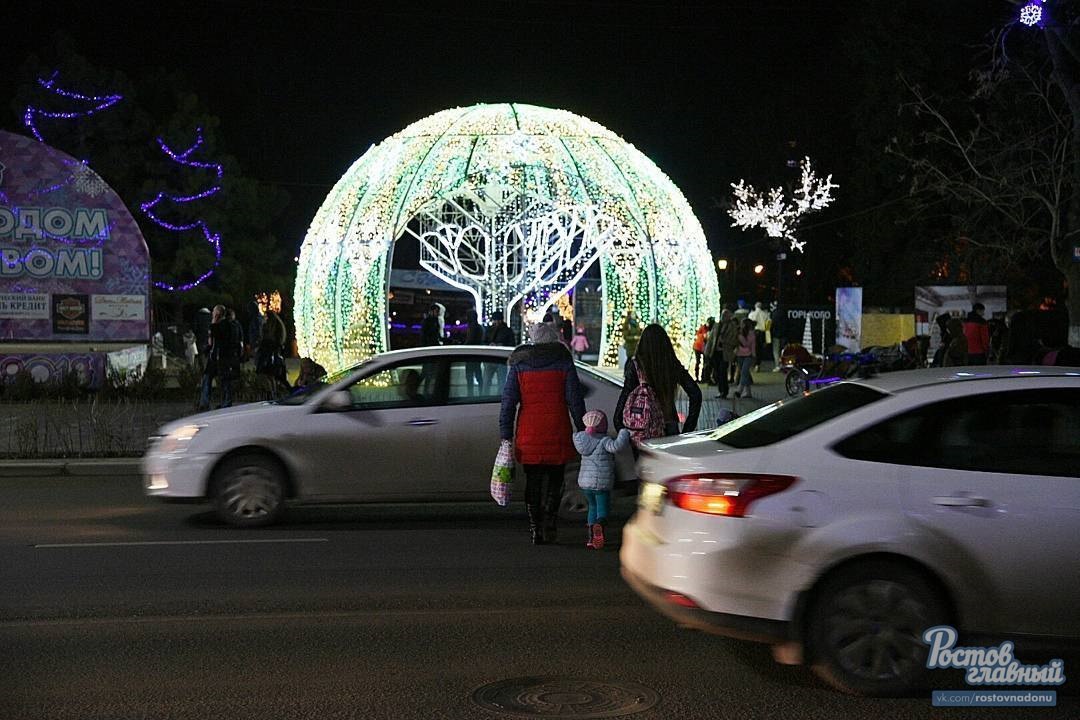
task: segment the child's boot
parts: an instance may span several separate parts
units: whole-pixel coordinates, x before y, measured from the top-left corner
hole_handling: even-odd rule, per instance
[[[592,525],[591,536],[591,542],[590,547],[599,550],[603,548],[605,541],[604,530],[603,525],[599,522]]]

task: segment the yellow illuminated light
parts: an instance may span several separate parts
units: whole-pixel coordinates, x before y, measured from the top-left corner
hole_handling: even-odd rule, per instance
[[[680,501],[680,506],[684,509],[703,513],[721,515],[730,515],[733,507],[733,502],[732,498],[724,496],[713,496],[688,494],[683,496]]]

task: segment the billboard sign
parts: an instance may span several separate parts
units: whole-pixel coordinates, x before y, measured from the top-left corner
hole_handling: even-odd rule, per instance
[[[7,341],[55,342],[59,341],[144,342],[149,338],[150,263],[147,247],[140,230],[121,198],[86,164],[33,139],[0,130],[0,278],[0,334]]]
[[[940,327],[951,317],[965,318],[971,311],[974,303],[982,303],[985,308],[984,317],[988,320],[996,318],[1003,319],[1007,311],[1007,286],[924,286],[915,288],[915,322],[917,335],[929,336],[928,357],[933,357],[940,345]]]

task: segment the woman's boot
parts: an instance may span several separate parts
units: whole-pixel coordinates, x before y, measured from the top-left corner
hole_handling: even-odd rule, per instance
[[[541,507],[536,504],[528,504],[527,502],[526,507],[532,544],[537,545],[544,544],[545,540],[542,530],[543,521]]]
[[[551,544],[557,542],[557,525],[559,505],[561,501],[561,493],[557,496],[553,497],[549,497],[544,509],[543,524],[543,538],[545,543]]]

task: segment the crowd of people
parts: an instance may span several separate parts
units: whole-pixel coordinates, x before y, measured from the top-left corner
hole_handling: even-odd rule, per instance
[[[234,309],[217,304],[212,310],[204,308],[197,312],[195,327],[184,334],[185,356],[188,362],[203,372],[197,408],[203,411],[211,407],[215,384],[221,396],[217,408],[231,407],[233,400],[233,386],[245,363],[251,363],[261,385],[261,391],[266,399],[275,400],[317,381],[326,374],[325,369],[311,358],[302,358],[296,382],[290,385],[285,361],[288,335],[284,322],[276,311],[264,307],[256,298],[249,306],[247,326],[241,325]]]

